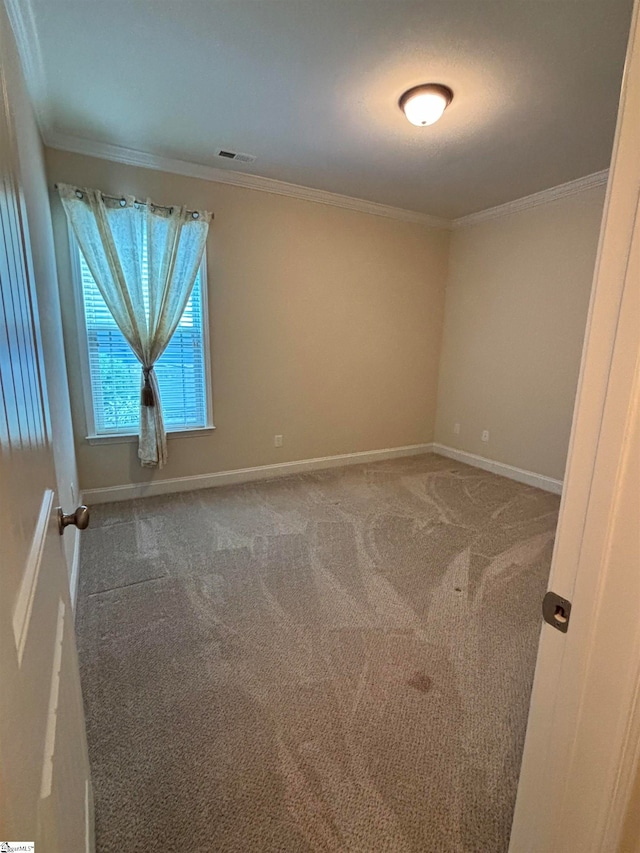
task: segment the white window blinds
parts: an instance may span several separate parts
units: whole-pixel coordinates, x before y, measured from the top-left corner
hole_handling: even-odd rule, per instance
[[[141,381],[140,365],[112,317],[99,291],[81,252],[77,246],[87,336],[89,371],[94,419],[95,435],[131,434],[137,432],[139,420]],[[203,270],[201,266],[185,310],[171,341],[155,367],[163,409],[166,431],[175,431],[202,428],[208,425],[207,384],[205,365],[205,338],[203,322]]]

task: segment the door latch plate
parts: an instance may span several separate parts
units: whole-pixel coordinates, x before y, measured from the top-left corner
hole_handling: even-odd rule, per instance
[[[571,603],[554,592],[548,591],[544,597],[542,605],[542,611],[544,620],[558,630],[567,634],[571,610]]]

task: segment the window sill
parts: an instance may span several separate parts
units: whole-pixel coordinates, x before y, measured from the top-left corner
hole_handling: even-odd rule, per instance
[[[129,434],[115,434],[93,435],[86,436],[86,440],[89,445],[132,443],[138,440],[138,434],[127,433]],[[167,439],[184,438],[188,438],[209,435],[216,429],[214,425],[206,427],[167,432]]]

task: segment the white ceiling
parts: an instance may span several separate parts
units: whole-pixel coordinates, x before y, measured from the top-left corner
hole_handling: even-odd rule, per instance
[[[632,0],[385,0],[31,0],[43,72],[40,86],[33,85],[48,134],[69,135],[212,166],[227,168],[446,218],[456,218],[607,168],[610,157]],[[453,88],[454,100],[439,123],[425,129],[411,126],[396,104],[403,90],[422,82],[441,82]],[[258,160],[247,167],[215,157],[219,147],[254,154]]]

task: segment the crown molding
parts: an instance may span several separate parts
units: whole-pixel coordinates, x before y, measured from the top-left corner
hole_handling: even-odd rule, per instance
[[[573,195],[607,183],[608,169],[500,205],[458,218],[453,221],[417,212],[250,174],[194,163],[180,159],[151,154],[138,150],[47,130],[43,135],[45,144],[52,148],[121,163],[245,188],[304,200],[441,229],[455,230],[499,218]]]
[[[294,198],[441,229],[451,229],[451,221],[413,211],[272,179],[153,154],[112,144],[98,142],[79,137],[48,131],[43,134],[45,143],[48,147],[126,164],[245,188]]]
[[[49,120],[47,105],[47,84],[37,28],[31,0],[4,0],[17,48],[25,79],[27,88],[41,135],[44,136]]]
[[[107,143],[102,143],[71,135],[61,134],[52,130],[47,100],[47,85],[39,39],[31,0],[4,0],[16,43],[30,98],[43,141],[49,147],[117,162],[290,197],[440,229],[455,230],[531,208],[605,184],[608,177],[608,169],[503,204],[452,220],[339,194],[263,177],[162,156]]]
[[[603,170],[592,174],[524,197],[453,220],[451,226],[455,230],[502,217],[579,193],[586,190],[606,184],[608,177],[608,170]]]

